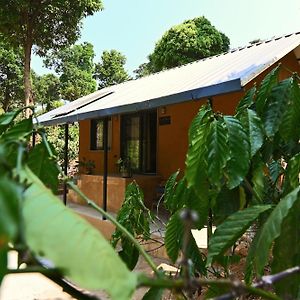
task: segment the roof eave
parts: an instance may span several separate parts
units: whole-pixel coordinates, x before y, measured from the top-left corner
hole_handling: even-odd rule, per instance
[[[183,92],[171,95],[165,96],[160,97],[155,99],[150,99],[146,101],[130,104],[113,107],[105,109],[97,110],[75,114],[74,114],[40,122],[41,125],[49,126],[76,122],[84,120],[108,116],[119,114],[127,113],[131,113],[139,111],[152,109],[168,105],[176,104],[192,100],[196,100],[228,93],[240,91],[242,88],[240,77],[236,79],[220,83]]]

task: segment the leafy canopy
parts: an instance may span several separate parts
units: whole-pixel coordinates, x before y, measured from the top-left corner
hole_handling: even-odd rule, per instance
[[[73,101],[96,90],[96,82],[93,78],[94,68],[94,64],[93,60],[95,55],[93,45],[89,43],[82,43],[84,44],[75,45],[52,53],[45,61],[46,66],[51,67],[59,74],[60,86],[60,91],[62,99]]]
[[[134,71],[138,74],[138,77],[152,73],[182,65],[207,57],[219,54],[228,50],[230,42],[228,37],[224,34],[216,29],[204,16],[185,21],[181,24],[174,26],[166,32],[156,44],[153,52],[149,56],[149,62],[140,66],[138,70]]]
[[[22,103],[23,99],[23,94],[24,90],[23,83],[23,67],[22,50],[20,47],[14,48],[7,44],[3,40],[0,35],[0,105],[3,109],[5,111],[11,110],[17,107]]]
[[[109,51],[103,51],[100,62],[96,64],[95,69],[95,73],[94,77],[98,80],[99,84],[99,89],[109,86],[124,82],[130,79],[130,77],[124,68],[126,61],[126,57],[122,53],[114,49]]]
[[[78,39],[80,32],[81,22],[83,18],[93,14],[103,8],[101,0],[67,0],[63,2],[59,0],[45,1],[41,0],[35,1],[28,1],[20,0],[12,1],[0,0],[0,31],[12,45],[23,45],[31,38],[32,44],[36,46],[36,50],[38,54],[43,54],[50,49],[59,49],[63,46],[69,45],[73,43]]]

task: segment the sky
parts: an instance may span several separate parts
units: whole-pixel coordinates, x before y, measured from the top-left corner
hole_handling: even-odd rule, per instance
[[[226,34],[230,39],[232,48],[246,45],[250,41],[257,39],[266,39],[281,35],[300,31],[300,0],[294,0],[170,0],[103,0],[104,10],[84,20],[80,39],[77,43],[88,42],[93,44],[96,55],[95,62],[99,62],[103,51],[115,49],[123,53],[127,59],[125,68],[132,75],[134,70],[141,64],[147,61],[147,56],[153,51],[155,44],[168,29],[186,20],[201,16],[205,16],[216,28]],[[37,73],[44,74],[50,71],[42,67],[42,59],[33,56],[32,67]]]

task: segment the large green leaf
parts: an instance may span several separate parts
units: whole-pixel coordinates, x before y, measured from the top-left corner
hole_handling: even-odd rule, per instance
[[[259,238],[261,232],[260,227],[257,227],[257,230],[252,241],[249,249],[247,255],[245,269],[245,278],[244,276],[245,283],[249,285],[252,284],[254,276],[254,258],[256,253],[257,245]],[[258,224],[253,224],[256,225]]]
[[[151,287],[143,297],[142,300],[161,300],[163,295],[164,289],[159,288],[155,287]]]
[[[136,274],[129,272],[125,265],[115,252],[111,246],[97,230],[80,217],[63,205],[59,199],[58,200],[27,167],[21,174],[23,179],[26,179],[30,185],[24,193],[24,201],[23,212],[25,235],[26,241],[30,249],[37,255],[45,257],[53,262],[55,266],[61,270],[64,276],[84,288],[93,290],[104,289],[114,300],[129,300],[137,283],[137,279]]]
[[[290,212],[295,203],[299,200],[299,193],[300,187],[298,187],[282,199],[280,201],[270,215],[264,224],[262,228],[260,236],[257,242],[256,253],[254,260],[255,266],[257,272],[260,276],[263,272],[264,267],[269,259],[270,249],[274,240],[280,236],[281,232],[282,224],[284,219]]]
[[[211,123],[209,133],[207,139],[207,155],[208,179],[213,185],[220,186],[223,175],[223,171],[230,156],[227,138],[227,131],[225,127],[222,119],[218,119],[220,120],[215,120]]]
[[[252,158],[261,147],[263,143],[264,137],[263,126],[261,120],[257,115],[256,112],[250,109],[246,109],[245,111],[238,116],[242,124],[248,135],[248,139],[250,142],[250,152]]]
[[[291,96],[292,86],[292,79],[288,78],[277,85],[272,90],[267,102],[265,111],[263,116],[264,120],[264,124],[266,133],[268,137],[273,137],[278,131],[281,124]]]
[[[193,120],[190,126],[189,131],[189,143],[192,144],[195,138],[199,135],[199,131],[201,126],[206,123],[213,117],[213,113],[210,105],[203,105],[200,109],[196,116]]]
[[[4,114],[0,115],[0,134],[4,132],[7,128],[13,121],[16,117],[23,109],[18,109],[20,110],[8,112]]]
[[[219,255],[224,253],[229,247],[233,245],[236,241],[247,229],[257,218],[261,213],[269,209],[272,206],[266,205],[261,205],[259,206],[253,206],[237,212],[229,216],[222,224],[218,226],[213,235],[210,241],[208,250],[207,265],[211,265],[215,257]]]
[[[189,148],[187,153],[186,162],[186,167],[185,176],[188,182],[188,186],[193,186],[195,189],[200,190],[204,188],[201,184],[207,176],[207,138],[212,118],[211,110],[204,107],[200,109],[200,110],[197,116],[194,120],[191,126],[189,134]]]
[[[164,198],[164,204],[167,209],[173,214],[177,209],[177,205],[176,200],[174,201],[175,188],[177,183],[177,177],[179,173],[179,171],[177,171],[170,176],[165,185]]]
[[[258,90],[256,101],[256,107],[257,113],[261,116],[265,108],[266,101],[270,94],[272,89],[278,82],[278,77],[280,69],[280,66],[275,67],[270,73],[268,73],[262,81]]]
[[[288,166],[285,173],[283,188],[284,194],[287,194],[299,186],[299,182],[300,164],[300,153],[299,153],[294,156],[288,161]]]
[[[32,120],[30,117],[29,119],[25,119],[15,124],[3,133],[1,137],[1,141],[14,141],[25,138],[30,137],[30,136],[32,132],[33,125],[32,124]]]
[[[19,229],[19,223],[20,217],[19,210],[20,212],[21,192],[21,188],[9,179],[5,177],[0,177],[0,248],[1,246],[1,240],[3,243],[6,242],[11,241],[17,237]]]
[[[280,160],[274,161],[276,160],[271,160],[268,164],[269,174],[272,181],[272,183],[276,183],[280,175],[282,174],[283,170],[283,169],[281,165],[281,161]]]
[[[293,208],[286,218],[282,221],[281,232],[280,236],[276,240],[273,249],[273,259],[271,267],[272,269],[272,273],[276,273],[281,272],[289,268],[294,267],[300,264],[300,232],[299,223],[300,201],[297,201]],[[287,299],[292,297],[294,299],[299,299],[300,291],[300,274],[292,276],[282,280],[275,284],[276,291],[283,299]]]
[[[137,263],[139,258],[139,252],[135,245],[132,242],[125,238],[123,238],[122,241],[122,249],[119,253],[119,255],[124,263],[125,263],[129,270],[133,270]]]
[[[172,215],[168,222],[166,227],[165,240],[165,245],[167,253],[172,262],[175,263],[178,257],[182,244],[181,245],[182,240],[183,230],[184,230],[182,221],[179,216],[179,212],[177,212],[173,215]]]
[[[225,218],[239,210],[241,207],[241,201],[240,188],[238,187],[234,189],[229,190],[226,186],[223,186],[220,192],[217,196],[213,208],[214,217],[214,221],[219,223],[219,222],[224,220]]]
[[[300,114],[300,89],[298,84],[298,80],[295,78],[293,78],[290,97],[289,100],[288,105],[285,110],[284,116],[282,117],[282,121],[279,128],[281,136],[286,140],[284,141],[289,141],[289,139],[293,139],[294,141],[298,141],[300,138],[300,128],[299,124]]]
[[[200,249],[199,249],[195,240],[191,233],[189,243],[187,249],[187,256],[193,263],[193,268],[201,274],[204,275],[206,275],[207,271],[205,266],[205,262],[201,253]]]
[[[7,247],[2,245],[1,244],[1,239],[0,242],[0,286],[3,279],[7,272],[7,262],[8,264],[7,257]]]
[[[56,161],[53,160],[50,156],[46,147],[44,143],[40,143],[31,150],[29,154],[27,163],[30,168],[41,181],[55,193],[58,187],[58,176],[59,172]]]
[[[244,112],[244,110],[252,107],[254,103],[254,99],[256,92],[256,87],[254,87],[252,88],[246,92],[245,96],[241,99],[236,109],[236,114],[240,114],[240,113]]]
[[[265,170],[266,167],[260,155],[259,156],[258,154],[253,157],[252,162],[252,176],[251,180],[253,185],[253,189],[255,194],[252,199],[255,204],[263,203],[263,201],[265,194],[265,185],[266,181]]]
[[[227,185],[231,190],[237,186],[242,182],[248,171],[249,167],[250,147],[247,134],[239,121],[235,117],[227,116],[224,119],[228,133],[228,143],[230,154],[230,158],[226,165],[227,175]]]

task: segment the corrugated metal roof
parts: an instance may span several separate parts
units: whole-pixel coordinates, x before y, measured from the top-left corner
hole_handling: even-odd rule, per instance
[[[297,57],[300,56],[300,32],[276,38],[241,48],[233,49],[226,53],[204,59],[179,67],[164,71],[145,77],[102,89],[40,116],[38,119],[41,124],[50,125],[73,122],[81,120],[128,112],[133,112],[145,109],[154,108],[165,105],[178,103],[194,99],[198,99],[240,90],[249,82],[269,67],[274,64],[290,52],[294,50]]]

